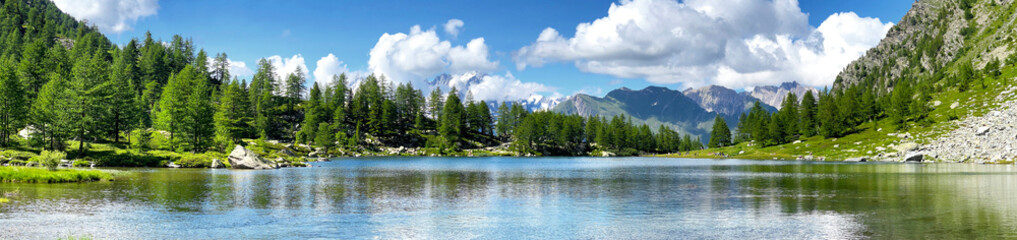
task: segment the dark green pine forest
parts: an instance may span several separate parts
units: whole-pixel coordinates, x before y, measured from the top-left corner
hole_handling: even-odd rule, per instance
[[[474,101],[468,93],[432,91],[427,94],[402,80],[371,75],[363,79],[349,79],[344,75],[334,76],[332,81],[308,83],[301,69],[282,77],[276,76],[274,67],[265,59],[259,61],[252,79],[240,79],[230,74],[227,53],[208,53],[183,36],[176,35],[165,42],[146,33],[144,39],[133,39],[122,46],[112,43],[93,26],[73,19],[46,0],[0,0],[0,142],[6,158],[27,158],[42,151],[66,151],[68,158],[87,159],[109,166],[150,166],[181,159],[203,167],[208,161],[200,156],[222,156],[238,144],[256,146],[266,155],[282,149],[269,147],[278,142],[290,149],[305,145],[330,156],[379,153],[386,148],[401,147],[422,149],[418,154],[461,155],[464,150],[483,149],[526,155],[562,155],[663,153],[701,149],[700,141],[667,128],[651,129],[645,125],[634,125],[628,117],[590,118],[546,112],[529,112],[517,103],[490,104],[485,101]]]

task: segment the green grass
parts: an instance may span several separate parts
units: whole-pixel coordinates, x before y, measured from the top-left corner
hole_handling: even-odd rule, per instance
[[[0,182],[7,183],[55,183],[78,182],[83,182],[109,180],[113,180],[112,174],[97,170],[60,169],[55,171],[50,171],[43,168],[25,167],[0,167]]]

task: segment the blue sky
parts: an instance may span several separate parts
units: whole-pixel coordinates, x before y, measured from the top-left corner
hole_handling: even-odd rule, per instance
[[[824,0],[760,0],[675,2],[671,0],[623,2],[602,0],[520,1],[238,1],[80,0],[100,4],[133,3],[87,11],[84,6],[58,2],[62,9],[79,18],[88,18],[95,23],[115,42],[124,43],[133,38],[143,38],[145,31],[151,31],[154,37],[168,40],[174,34],[192,38],[197,46],[213,54],[225,51],[233,62],[243,62],[251,70],[258,59],[273,56],[288,60],[299,54],[308,70],[309,81],[313,81],[317,62],[330,54],[343,63],[346,71],[363,73],[382,72],[414,80],[395,79],[419,83],[422,78],[435,72],[481,71],[500,78],[501,87],[530,86],[540,90],[515,94],[568,95],[579,91],[599,95],[618,87],[641,88],[651,84],[679,88],[716,84],[738,89],[793,80],[816,86],[828,84],[830,74],[810,73],[792,66],[799,61],[820,61],[801,56],[783,57],[784,53],[808,49],[828,57],[821,48],[810,45],[809,36],[833,14],[852,11],[859,17],[846,20],[859,22],[870,16],[879,20],[866,29],[843,35],[868,35],[868,40],[844,49],[865,49],[875,44],[891,23],[897,22],[909,9],[913,0],[828,1]],[[609,17],[612,4],[632,10],[639,15],[638,4],[644,4],[642,10],[659,9],[676,11],[648,21],[655,27],[693,29],[697,28],[726,27],[733,30],[705,40],[718,39],[728,42],[744,42],[750,51],[736,52],[743,44],[714,46],[716,51],[696,52],[704,43],[690,40],[662,41],[629,37],[624,40],[587,45],[537,44],[537,40],[547,28],[553,28],[563,40],[590,40],[573,38],[578,25]],[[483,38],[487,61],[440,69],[384,70],[377,69],[403,69],[391,55],[384,67],[370,65],[371,52],[384,33],[413,35],[410,27],[419,26],[424,37],[431,28],[438,41],[446,41],[453,48],[466,45],[476,38]],[[734,13],[757,16],[762,25],[743,28],[738,25],[757,24],[721,17],[728,10]],[[737,55],[758,53],[753,47],[772,51],[757,62],[744,64]],[[767,23],[768,17],[795,19],[800,14],[808,17],[805,24]],[[463,23],[457,36],[445,31],[444,25],[451,19],[460,19]],[[777,10],[761,13],[751,8],[739,9],[735,2],[771,7]],[[632,49],[644,49],[652,46],[664,46],[673,52],[625,52]],[[685,8],[694,8],[709,18],[697,18],[696,14],[679,14]],[[587,49],[604,45],[606,51],[588,54],[574,49]],[[843,64],[844,60],[832,61],[826,68],[833,69]],[[801,12],[781,10],[789,4],[798,6]],[[728,23],[713,25],[696,23],[717,20]],[[767,64],[775,55],[778,63],[790,59],[787,64]],[[520,54],[523,48],[530,48],[529,54]],[[830,27],[822,35],[832,36]],[[858,56],[837,56],[842,60]],[[686,62],[704,60],[700,65]],[[572,52],[561,53],[563,48],[570,48]],[[648,29],[641,29],[649,33],[661,33]],[[642,68],[656,65],[656,70]],[[648,41],[656,44],[640,45]],[[814,29],[803,29],[802,24]]]

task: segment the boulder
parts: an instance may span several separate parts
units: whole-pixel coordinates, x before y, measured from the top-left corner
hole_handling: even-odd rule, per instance
[[[180,168],[181,166],[176,164],[172,162],[171,162],[166,165],[166,166],[170,168]]]
[[[213,168],[222,168],[223,166],[219,159],[213,159],[210,167]]]
[[[278,154],[286,156],[293,157],[297,155],[294,152],[288,148],[285,148],[277,152]]]
[[[905,162],[922,162],[924,157],[924,155],[923,153],[913,152],[915,153],[910,153],[904,156],[906,157],[904,158]]]
[[[868,159],[864,157],[856,157],[854,158],[849,158],[844,161],[846,162],[867,162]]]
[[[276,166],[267,161],[252,151],[245,148],[243,146],[237,145],[228,157],[228,160],[234,169],[275,169]]]
[[[37,132],[35,128],[31,126],[28,126],[23,129],[22,129],[18,132],[18,136],[19,136],[23,139],[27,139],[29,138]]]
[[[990,129],[990,127],[984,126],[980,127],[978,127],[976,131],[976,135],[978,136],[982,136],[986,134],[987,134]]]

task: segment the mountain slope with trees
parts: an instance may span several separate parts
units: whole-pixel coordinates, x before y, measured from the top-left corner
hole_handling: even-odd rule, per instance
[[[813,115],[802,103],[796,108],[790,108],[793,103],[785,101],[786,106],[774,114],[747,114],[734,135],[744,143],[733,147],[703,151],[745,157],[815,158],[840,159],[855,157],[901,161],[906,156],[924,155],[926,159],[946,161],[966,161],[971,159],[953,157],[941,159],[921,147],[962,126],[959,120],[981,115],[1012,99],[1011,89],[1014,85],[1014,65],[1016,61],[1014,34],[1017,5],[1010,1],[944,0],[918,1],[879,45],[846,67],[837,79],[832,90],[823,90],[818,94]],[[978,162],[1010,161],[1006,159],[979,159]],[[988,148],[972,142],[970,148]]]

